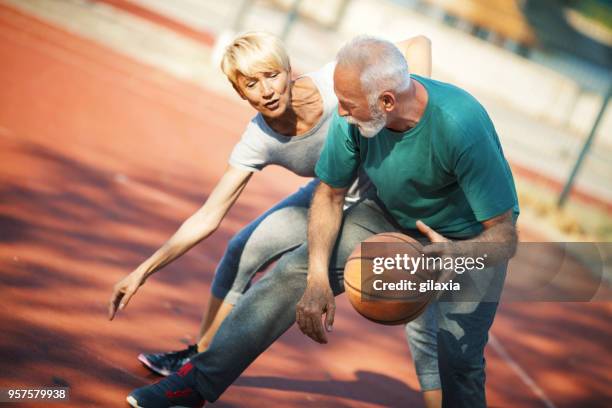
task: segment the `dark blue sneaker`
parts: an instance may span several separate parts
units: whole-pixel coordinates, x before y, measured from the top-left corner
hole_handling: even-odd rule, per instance
[[[200,408],[205,404],[205,400],[201,396],[195,389],[195,371],[192,363],[187,363],[176,372],[154,384],[138,388],[131,392],[126,399],[131,406],[137,408],[168,408],[175,407]]]
[[[196,344],[187,346],[187,349],[176,351],[161,353],[142,353],[138,355],[138,360],[144,364],[147,368],[156,373],[163,376],[167,376],[177,371],[193,357],[198,353]]]

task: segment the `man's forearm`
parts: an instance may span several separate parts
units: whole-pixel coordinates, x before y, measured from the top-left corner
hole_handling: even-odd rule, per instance
[[[456,248],[456,252],[463,256],[476,258],[482,256],[485,251],[487,255],[485,263],[488,266],[492,266],[508,260],[515,254],[518,240],[516,229],[512,222],[501,222],[486,229],[480,234],[474,238],[462,241],[452,241]]]
[[[344,190],[340,190],[334,189],[322,182],[315,192],[312,202],[309,214],[308,234],[309,256],[309,271],[308,276],[309,280],[314,279],[327,279],[327,274],[330,256],[339,231],[342,219],[342,211],[344,200]]]

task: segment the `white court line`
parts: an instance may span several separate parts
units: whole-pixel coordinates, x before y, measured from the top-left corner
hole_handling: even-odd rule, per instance
[[[490,333],[489,342],[491,346],[497,353],[512,369],[518,376],[542,402],[547,408],[556,408],[555,404],[550,400],[544,392],[527,373],[509,354],[498,339]]]

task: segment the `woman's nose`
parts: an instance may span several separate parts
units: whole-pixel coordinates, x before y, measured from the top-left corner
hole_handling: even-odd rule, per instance
[[[266,81],[261,81],[262,91],[262,95],[265,97],[271,97],[274,93],[274,91],[271,85]]]

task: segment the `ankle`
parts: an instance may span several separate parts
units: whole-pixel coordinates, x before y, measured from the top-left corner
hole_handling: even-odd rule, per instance
[[[208,343],[206,342],[201,342],[197,344],[197,349],[198,353],[201,353],[207,350],[208,346]]]

